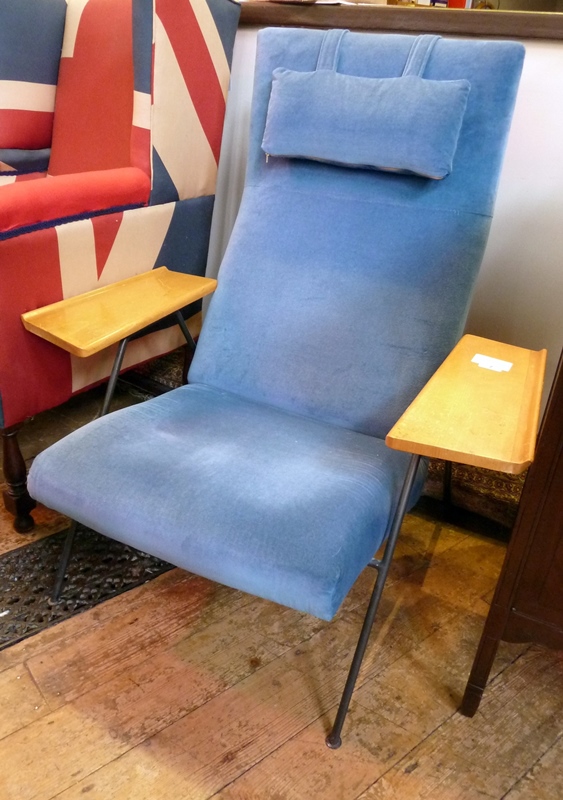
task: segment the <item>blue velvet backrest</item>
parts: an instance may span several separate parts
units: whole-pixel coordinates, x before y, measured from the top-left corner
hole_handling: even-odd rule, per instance
[[[511,42],[438,40],[431,53],[422,77],[438,80],[468,79],[471,87],[451,173],[442,180],[286,158],[266,158],[262,143],[274,68],[315,71],[325,32],[270,28],[259,33],[247,177],[241,208],[219,276],[219,288],[212,301],[188,380],[203,383],[258,401],[382,438],[452,348],[463,330],[472,290],[487,240],[499,174],[523,60],[523,46]],[[401,76],[415,40],[415,36],[348,33],[341,41],[337,71],[356,76],[381,78]],[[417,148],[417,133],[413,130],[412,147]]]

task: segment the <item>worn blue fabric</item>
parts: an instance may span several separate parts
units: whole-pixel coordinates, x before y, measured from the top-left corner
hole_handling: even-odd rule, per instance
[[[468,80],[471,85],[451,174],[441,182],[409,175],[340,167],[301,159],[267,158],[261,148],[275,68],[314,72],[324,38],[323,31],[267,29],[259,34],[248,171],[242,203],[190,372],[190,382],[210,384],[254,400],[383,438],[461,336],[487,239],[501,163],[525,49],[518,43],[438,39],[430,54],[422,77],[434,80]],[[341,41],[337,71],[353,76],[383,78],[403,75],[416,36],[348,33]]]
[[[415,75],[379,79],[344,75],[328,69],[302,72],[277,68],[274,73],[262,148],[267,155],[319,160],[341,165],[410,172],[430,178],[441,179],[450,174],[470,87],[467,80],[449,81],[428,80]]]
[[[103,533],[207,577],[329,620],[388,531],[390,515],[400,490],[408,455],[390,450],[378,439],[258,405],[209,387],[187,386],[144,404],[112,414],[83,428],[39,456],[30,474],[30,490],[37,498],[56,498],[58,509]]]
[[[111,414],[77,431],[38,456],[29,474],[30,491],[35,498],[102,532],[207,577],[326,619],[333,615],[352,584],[389,531],[409,455],[387,450],[383,437],[460,336],[487,236],[498,176],[523,57],[523,47],[509,42],[422,41],[409,36],[358,34],[326,38],[322,31],[271,29],[259,35],[248,172],[242,204],[189,375],[190,385],[148,403]],[[287,158],[266,159],[261,147],[275,68],[312,73],[324,52],[344,75],[393,79],[417,63],[429,80],[468,80],[471,87],[450,175],[440,181]],[[421,474],[412,497],[421,490]]]

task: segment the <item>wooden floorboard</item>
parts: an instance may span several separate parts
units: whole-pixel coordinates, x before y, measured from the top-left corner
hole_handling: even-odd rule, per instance
[[[560,767],[563,763],[563,732],[553,745],[526,773],[505,796],[504,800],[550,800],[563,797],[563,771]]]
[[[34,513],[34,517],[38,523],[32,532],[27,534],[20,534],[14,531],[12,524],[13,518],[0,502],[0,555],[13,551],[32,542],[63,530],[68,526],[68,519],[62,515],[43,507],[38,508]]]
[[[440,800],[502,798],[536,760],[550,748],[560,735],[563,710],[563,663],[560,659],[537,648],[530,648],[494,681],[486,693],[479,713],[471,721],[455,713],[415,747],[380,780],[361,795],[361,800],[417,800],[430,797]]]
[[[502,644],[480,710],[471,721],[456,713],[506,547],[501,543],[416,512],[406,519],[394,564],[338,751],[328,750],[323,741],[333,719],[374,576],[369,569],[360,577],[333,623],[326,623],[175,570],[0,652],[0,800],[202,800],[424,800],[560,800],[563,796],[563,655],[525,644]],[[40,511],[37,536],[47,535],[65,521]]]

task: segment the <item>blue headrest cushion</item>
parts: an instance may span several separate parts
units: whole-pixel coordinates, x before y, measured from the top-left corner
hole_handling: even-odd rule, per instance
[[[352,76],[325,69],[304,73],[277,67],[274,71],[262,148],[270,156],[317,160],[345,166],[414,173],[428,178],[441,179],[450,174],[470,88],[468,80],[429,80],[413,75],[381,79]]]

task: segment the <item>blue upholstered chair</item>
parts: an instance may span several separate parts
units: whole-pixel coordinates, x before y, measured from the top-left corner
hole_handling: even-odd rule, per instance
[[[418,498],[425,474],[415,460],[384,445],[385,434],[459,339],[488,235],[501,160],[523,60],[523,48],[516,43],[444,40],[436,37],[270,29],[260,33],[247,179],[241,208],[191,368],[188,385],[149,402],[114,413],[85,426],[38,456],[29,475],[32,496],[93,529],[206,577],[328,620],[332,618],[361,571],[371,563],[379,575],[342,702],[328,744],[336,747],[404,511]],[[384,559],[375,562],[374,554],[387,539]]]

